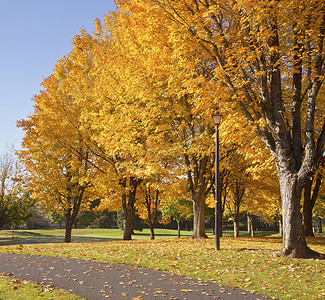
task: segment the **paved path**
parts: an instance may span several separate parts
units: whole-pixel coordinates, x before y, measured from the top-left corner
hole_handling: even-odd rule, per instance
[[[62,258],[42,256],[35,256],[12,254],[0,254],[0,274],[14,276],[19,279],[35,281],[44,285],[66,290],[79,296],[88,299],[156,299],[187,299],[192,300],[201,299],[222,299],[226,300],[243,299],[254,300],[267,298],[261,295],[253,294],[240,290],[227,287],[221,287],[217,284],[207,282],[197,279],[186,278],[163,272],[143,269],[136,269],[131,267],[93,261],[68,258]]]

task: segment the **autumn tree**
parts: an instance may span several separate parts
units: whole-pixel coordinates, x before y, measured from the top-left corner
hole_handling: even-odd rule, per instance
[[[141,70],[141,75],[146,74],[141,83],[132,93],[148,103],[148,99],[164,112],[164,123],[165,135],[172,142],[165,148],[183,158],[183,165],[186,165],[185,171],[187,175],[189,188],[192,192],[192,199],[194,207],[194,220],[201,220],[195,223],[193,237],[205,237],[203,222],[204,216],[203,207],[204,199],[210,192],[213,186],[204,180],[210,176],[210,180],[214,176],[213,137],[214,130],[209,117],[218,107],[223,109],[225,114],[231,113],[232,125],[225,130],[225,140],[231,140],[227,135],[235,129],[234,140],[243,139],[247,129],[234,110],[234,106],[226,98],[231,98],[231,93],[216,74],[217,65],[214,57],[210,58],[211,53],[206,53],[207,48],[202,48],[203,42],[198,41],[199,36],[189,34],[188,25],[194,22],[200,23],[200,19],[191,19],[191,14],[195,14],[195,9],[191,12],[191,4],[159,1],[152,1],[153,5],[139,1],[120,1],[119,7],[126,21],[120,24],[122,28],[128,23],[128,39],[133,55],[129,56],[129,62],[141,59],[137,67],[132,66],[133,70]],[[211,175],[202,177],[195,170],[199,170]],[[150,95],[150,86],[155,86],[155,92]],[[131,76],[131,87],[135,82],[139,82],[138,77],[135,81]],[[207,169],[203,166],[208,160]],[[221,97],[214,98],[215,93]],[[154,61],[159,67],[154,67]],[[203,12],[198,12],[200,17]],[[253,138],[252,145],[256,142]],[[194,183],[199,183],[196,187]]]
[[[142,61],[143,55],[134,51],[133,36],[122,24],[124,20],[119,13],[111,13],[106,17],[104,29],[98,22],[96,35],[99,41],[100,51],[94,52],[94,65],[99,66],[94,71],[95,76],[102,78],[97,87],[97,102],[101,105],[98,110],[86,115],[89,120],[90,127],[94,133],[93,138],[99,147],[101,151],[93,150],[104,162],[105,167],[100,166],[106,179],[98,177],[99,185],[103,188],[106,184],[107,195],[101,204],[102,209],[106,206],[116,210],[118,205],[122,206],[124,219],[124,239],[131,239],[132,227],[132,215],[135,206],[137,190],[144,179],[150,178],[163,169],[165,155],[158,151],[153,150],[153,147],[163,148],[162,134],[156,134],[157,126],[161,121],[159,119],[155,120],[154,117],[161,113],[161,106],[155,107],[151,102],[140,100],[139,93],[147,94],[155,89],[148,84]],[[117,201],[117,194],[121,196],[122,202]],[[149,88],[145,93],[143,85]],[[115,183],[108,176],[116,178]],[[142,89],[138,88],[141,83]]]
[[[189,197],[191,197],[189,191],[187,187],[187,179],[184,177],[177,178],[173,178],[173,181],[167,181],[165,185],[164,192],[161,198],[160,207],[162,223],[166,224],[173,220],[177,222],[178,233],[178,237],[180,237],[181,223],[182,221],[186,221],[193,218],[193,204]]]
[[[148,155],[155,153],[155,158],[177,160],[178,164],[174,172],[187,176],[189,189],[193,203],[194,211],[194,228],[193,237],[198,238],[206,237],[205,230],[205,199],[211,188],[211,178],[213,174],[214,157],[213,152],[213,142],[214,128],[210,113],[217,107],[213,104],[210,110],[200,109],[194,105],[194,100],[198,94],[194,91],[186,91],[187,83],[182,83],[183,79],[179,76],[182,66],[177,66],[177,58],[170,56],[171,52],[168,39],[168,32],[162,30],[159,36],[141,35],[142,29],[146,27],[145,21],[140,14],[128,13],[129,8],[124,7],[127,13],[121,12],[118,17],[118,25],[110,29],[110,37],[114,42],[118,41],[119,51],[114,57],[114,65],[118,59],[121,66],[116,73],[110,75],[119,86],[117,90],[122,93],[118,96],[121,100],[120,107],[134,119],[135,111],[137,122],[141,119],[141,127],[137,129],[138,134],[145,131],[151,144],[145,143]],[[190,78],[209,76],[209,71],[206,67],[204,62],[200,61],[193,52],[192,57],[195,62]],[[126,132],[125,140],[132,143],[132,131]],[[158,38],[160,42],[157,48],[149,48]],[[107,20],[106,24],[112,24]]]
[[[316,104],[321,101],[320,94],[324,77],[324,38],[325,10],[323,1],[238,1],[234,4],[230,1],[223,1],[221,6],[212,1],[175,1],[153,0],[150,5],[161,8],[160,13],[165,15],[178,38],[183,34],[182,42],[192,46],[208,60],[213,70],[213,80],[227,89],[226,96],[236,102],[259,138],[263,141],[273,155],[279,180],[283,209],[283,242],[282,255],[294,257],[305,257],[317,255],[307,247],[304,236],[300,210],[300,201],[302,190],[306,182],[316,171],[324,151],[325,135],[324,116],[319,114]]]
[[[27,221],[32,215],[32,209],[34,205],[34,201],[31,198],[24,181],[24,173],[21,164],[18,163],[16,157],[14,156],[13,149],[7,149],[0,157],[0,231],[7,225],[20,225]]]
[[[23,144],[26,149],[21,151],[20,156],[21,161],[26,165],[29,173],[30,181],[30,188],[33,192],[32,196],[38,205],[44,207],[49,211],[54,211],[65,214],[66,231],[65,236],[65,242],[71,242],[71,236],[72,228],[80,210],[87,208],[87,195],[86,191],[90,184],[87,178],[89,170],[87,162],[79,159],[75,159],[71,153],[65,151],[61,152],[62,148],[52,140],[49,146],[48,141],[44,136],[40,137],[35,134],[36,129],[38,125],[33,125],[29,128],[30,122],[21,121],[21,125],[28,135],[28,139],[25,135]]]
[[[181,236],[181,222],[185,220],[190,218],[192,216],[193,212],[190,201],[184,198],[179,199],[175,199],[171,198],[168,197],[163,200],[161,205],[162,219],[168,221],[172,219],[176,220],[177,224],[178,238],[182,237]]]
[[[78,137],[93,156],[87,161],[105,175],[107,182],[114,182],[114,189],[108,188],[107,199],[112,199],[120,191],[127,224],[135,202],[137,189],[145,177],[150,177],[161,168],[161,161],[172,160],[176,167],[177,176],[186,176],[194,210],[194,238],[206,237],[204,226],[205,199],[212,188],[214,157],[213,153],[214,127],[210,116],[218,109],[224,113],[230,111],[241,111],[256,134],[272,154],[277,171],[282,199],[283,229],[283,256],[306,257],[317,255],[306,246],[300,212],[300,198],[307,179],[315,174],[324,151],[325,135],[324,115],[320,107],[324,75],[324,3],[319,0],[246,1],[240,0],[235,3],[225,0],[217,4],[213,1],[123,0],[117,2],[119,12],[107,14],[103,29],[97,21],[95,39],[86,35],[75,38],[74,56],[64,62],[61,80],[63,89],[69,91],[66,98],[79,103],[75,107],[83,126],[78,127]],[[233,118],[233,130],[243,127],[237,118]],[[79,66],[66,76],[67,65]],[[69,148],[75,157],[78,147]],[[244,130],[238,130],[236,134],[243,135]],[[130,231],[128,226],[126,237],[130,238]]]
[[[88,202],[92,197],[89,189],[96,174],[92,164],[92,155],[84,141],[91,134],[83,124],[81,118],[81,113],[84,108],[84,103],[88,101],[87,96],[90,91],[89,68],[89,57],[84,55],[75,47],[72,52],[58,62],[53,74],[43,81],[44,90],[34,97],[35,107],[34,113],[26,120],[21,120],[17,125],[24,129],[25,135],[22,144],[24,148],[19,154],[20,160],[25,164],[30,175],[30,187],[33,192],[33,197],[37,203],[51,211],[55,211],[59,213],[64,213],[66,226],[65,242],[71,242],[71,233],[73,225],[77,218],[79,211],[87,208]]]

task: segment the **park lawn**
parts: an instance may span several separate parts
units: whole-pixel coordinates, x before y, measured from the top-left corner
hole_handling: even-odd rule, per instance
[[[21,244],[30,243],[28,244],[41,243],[64,243],[65,229],[45,229],[31,230],[23,229],[21,230],[4,230],[0,231],[0,245]],[[123,236],[123,231],[119,229],[91,229],[88,228],[84,229],[72,229],[72,242],[76,243],[85,242],[102,242],[116,240],[122,240]],[[155,229],[155,235],[156,239],[177,237],[177,230],[163,229]],[[150,238],[150,233],[149,229],[145,229],[142,231],[136,231],[136,235],[133,236],[133,239],[146,239]],[[181,231],[181,236],[189,236],[193,233],[189,231]]]
[[[34,229],[30,230],[26,229],[19,229],[17,230],[0,230],[0,246],[5,245],[23,244],[28,243],[28,244],[41,243],[64,243],[65,229]],[[123,236],[123,231],[119,229],[96,229],[87,228],[83,229],[72,229],[72,243],[97,242],[103,242],[115,240],[122,240]],[[155,229],[155,239],[177,238],[177,230],[165,229],[159,228]],[[136,235],[132,236],[133,240],[150,239],[150,229],[143,229],[143,231],[136,231]],[[272,232],[255,231],[256,236],[272,236],[276,234]],[[181,230],[181,237],[190,237],[193,232],[185,230]],[[233,236],[233,231],[230,230],[222,232],[224,236]],[[250,235],[246,232],[240,232],[240,236],[247,237]],[[206,232],[211,235],[211,230]]]
[[[54,288],[44,286],[33,282],[4,276],[0,276],[0,299],[5,300],[13,300],[11,299],[20,300],[48,299],[55,300],[60,300],[64,299],[69,300],[77,300],[82,298],[62,290],[52,289]]]
[[[58,244],[49,243],[45,244],[25,244],[0,247],[0,252],[11,253],[32,254],[71,257],[101,261],[165,271],[186,276],[199,278],[230,286],[239,287],[249,291],[254,291],[272,297],[283,299],[325,299],[325,261],[318,260],[288,259],[276,256],[276,252],[281,248],[281,239],[276,237],[239,238],[223,237],[221,241],[221,251],[214,251],[214,239],[200,240],[194,240],[187,238],[123,241],[115,241],[84,243]],[[309,238],[308,243],[311,248],[325,254],[325,237],[318,238]]]

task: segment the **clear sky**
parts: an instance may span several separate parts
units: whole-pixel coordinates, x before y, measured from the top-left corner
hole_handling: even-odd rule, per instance
[[[94,20],[102,17],[109,10],[116,10],[114,0],[0,0],[0,118],[0,154],[9,146],[13,145],[16,149],[20,149],[20,144],[24,133],[16,125],[17,120],[24,119],[33,112],[33,105],[31,98],[40,91],[43,79],[50,75],[58,59],[70,52],[72,48],[71,43],[72,39],[83,27],[91,34],[94,30]]]

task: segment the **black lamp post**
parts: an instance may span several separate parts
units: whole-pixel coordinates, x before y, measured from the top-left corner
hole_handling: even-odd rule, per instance
[[[218,112],[212,116],[215,125],[216,141],[215,162],[215,250],[220,250],[220,243],[219,224],[219,204],[220,198],[219,177],[219,132],[218,127],[221,123],[222,115]]]

